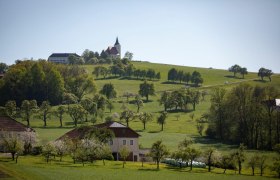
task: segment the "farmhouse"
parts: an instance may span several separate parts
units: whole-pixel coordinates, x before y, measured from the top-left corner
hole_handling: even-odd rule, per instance
[[[68,64],[69,56],[73,55],[74,56],[78,58],[81,57],[75,53],[54,53],[50,55],[48,59],[49,62],[59,63],[64,64]]]
[[[35,138],[35,130],[21,123],[20,123],[13,119],[7,116],[0,116],[0,140],[16,137],[22,140],[27,137],[31,137]],[[4,150],[0,142],[0,152]],[[32,139],[33,142],[37,141],[34,139]]]
[[[96,128],[105,128],[111,130],[114,134],[115,136],[112,141],[109,142],[109,145],[112,151],[112,154],[114,158],[114,160],[118,160],[120,159],[119,150],[120,150],[122,146],[127,146],[130,151],[130,155],[128,156],[127,160],[132,161],[139,161],[139,155],[140,153],[138,139],[140,135],[136,132],[130,128],[118,122],[105,122],[107,123],[98,124],[93,126],[89,126],[81,128],[76,128],[68,132],[64,135],[57,139],[62,139],[65,137],[69,137],[67,138],[73,139],[77,138],[82,139],[91,129]]]

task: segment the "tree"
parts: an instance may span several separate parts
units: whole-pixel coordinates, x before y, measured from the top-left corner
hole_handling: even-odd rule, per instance
[[[52,108],[49,103],[48,101],[43,101],[39,109],[39,114],[40,112],[39,116],[43,119],[44,125],[45,128],[47,125],[47,119],[50,117],[51,113],[51,108]]]
[[[100,150],[99,152],[99,156],[102,160],[103,162],[104,167],[105,165],[105,160],[113,160],[114,158],[113,159],[111,148],[107,145],[103,145]]]
[[[250,168],[251,166],[252,172],[253,177],[255,174],[255,168],[258,166],[260,158],[259,157],[257,154],[255,154],[250,158],[248,164]]]
[[[188,147],[190,148],[187,148],[187,153],[191,163],[190,167],[190,171],[191,169],[192,171],[193,161],[200,156],[201,153],[202,152],[197,149],[192,147]]]
[[[266,163],[267,156],[263,155],[262,155],[259,160],[260,175],[261,177],[263,175],[265,167],[266,168],[267,167],[265,161]]]
[[[127,146],[122,146],[119,151],[121,157],[123,161],[123,169],[124,167],[125,162],[126,164],[126,160],[130,153],[130,152]]]
[[[37,108],[37,101],[35,100],[24,100],[21,105],[21,113],[23,117],[23,120],[24,118],[27,122],[27,126],[30,126],[30,118],[31,116]]]
[[[233,153],[233,157],[237,162],[238,166],[238,170],[239,174],[241,174],[242,168],[242,164],[245,160],[246,156],[244,150],[247,148],[242,144],[240,144],[239,148]]]
[[[16,161],[17,163],[17,159],[18,155],[17,154],[21,153],[23,150],[23,144],[21,140],[17,137],[17,134],[16,134],[8,133],[10,134],[5,134],[5,137],[2,139],[2,143],[0,139],[0,142],[3,146],[4,147],[4,151],[8,153],[11,153],[12,159],[14,162],[15,158],[15,154],[16,156]]]
[[[60,161],[62,161],[62,158],[68,151],[67,143],[63,140],[57,140],[53,142],[53,146],[55,150],[56,154],[56,155],[60,157]]]
[[[63,104],[66,104],[67,105],[67,109],[69,110],[69,106],[70,104],[74,104],[78,103],[78,96],[77,98],[74,94],[70,93],[64,93],[63,96]]]
[[[184,72],[183,78],[183,82],[186,82],[188,84],[191,80],[191,76],[189,72],[185,73]]]
[[[196,104],[199,104],[200,97],[200,93],[197,89],[197,91],[192,91],[188,90],[187,94],[189,95],[189,99],[193,106],[193,109],[195,112]]]
[[[0,74],[5,73],[8,69],[8,65],[4,63],[1,62],[0,65]]]
[[[276,172],[278,174],[278,178],[280,178],[280,158],[276,158],[278,159],[275,159],[271,168],[271,170]]]
[[[148,101],[149,95],[155,95],[155,93],[154,84],[150,83],[152,84],[147,83],[146,79],[144,82],[145,83],[140,84],[139,94],[143,97],[145,96],[146,98],[147,103]]]
[[[167,91],[164,91],[161,95],[161,97],[159,101],[160,105],[164,105],[164,111],[168,111],[167,110],[170,106],[171,93]]]
[[[134,118],[134,114],[133,111],[132,111],[128,109],[124,110],[121,114],[120,117],[121,121],[123,118],[126,122],[128,128],[129,126],[129,121],[130,121]]]
[[[100,93],[106,96],[107,98],[108,99],[115,98],[117,94],[116,90],[114,89],[114,85],[110,83],[106,84],[105,84],[102,89],[101,91],[100,89]]]
[[[79,75],[79,76],[70,79],[68,85],[68,90],[77,97],[79,101],[86,95],[93,93],[96,91],[96,87],[94,82],[92,78],[83,75]]]
[[[169,154],[169,153],[166,147],[162,142],[161,140],[154,142],[151,148],[150,155],[157,164],[157,168],[159,171],[159,164],[161,160]]]
[[[107,107],[110,111],[110,114],[113,108],[114,110],[114,105],[112,100],[108,99],[107,102]]]
[[[239,71],[243,78],[244,80],[244,75],[248,74],[247,68],[244,67],[239,69],[241,70]]]
[[[191,82],[195,84],[195,86],[199,86],[198,85],[203,83],[203,78],[202,78],[200,73],[196,71],[195,70],[192,74],[191,78]]]
[[[234,73],[234,77],[236,77],[236,73],[240,72],[241,67],[238,65],[236,64],[234,65],[229,68],[229,72],[233,72]]]
[[[14,118],[15,118],[15,116],[17,112],[17,110],[16,101],[12,100],[14,101],[7,101],[5,105],[5,112],[9,117]]]
[[[55,111],[53,113],[55,116],[59,118],[60,123],[60,127],[64,126],[62,124],[63,116],[66,111],[64,107],[65,106],[59,105]]]
[[[51,68],[50,70],[46,72],[45,80],[46,84],[46,92],[47,90],[46,96],[46,100],[48,100],[52,105],[56,105],[61,103],[63,98],[63,93],[65,90],[64,84],[65,85],[63,78],[57,69],[56,71],[56,68]]]
[[[124,58],[125,58],[131,61],[133,58],[133,53],[132,53],[128,51],[127,50],[124,56]]]
[[[271,83],[271,77],[273,74],[272,70],[267,69],[262,67],[263,68],[260,68],[258,72],[258,75],[260,78],[261,76],[262,82],[264,77],[268,77]]]
[[[157,120],[157,123],[160,124],[161,124],[161,131],[163,131],[163,126],[166,122],[167,116],[167,111],[166,113],[165,111],[161,113]]]
[[[76,127],[79,120],[81,121],[83,118],[85,111],[83,107],[81,105],[77,104],[74,104],[70,106],[69,107],[68,113],[72,119],[75,126]]]
[[[144,129],[144,131],[146,127],[146,123],[150,121],[152,121],[153,117],[151,113],[145,112],[141,112],[138,117],[139,117],[139,120],[143,123]]]
[[[32,150],[32,149],[36,143],[36,133],[30,129],[28,129],[28,130],[21,134],[20,139],[21,137],[21,141],[23,144],[24,151],[22,152],[25,154],[30,154]]]
[[[178,73],[176,69],[174,68],[173,68],[169,70],[168,73],[168,81],[171,81],[169,80],[173,81],[173,82],[177,80],[177,73]]]
[[[45,159],[47,163],[52,159],[50,158],[54,157],[55,153],[55,148],[53,144],[54,143],[50,143],[51,142],[47,143],[47,144],[43,146],[42,153],[45,158]]]
[[[225,169],[224,170],[223,174],[224,173],[225,174],[227,169],[229,169],[229,168],[234,166],[233,159],[228,155],[223,155],[221,159],[221,168]]]
[[[137,105],[137,113],[139,113],[140,108],[144,106],[144,104],[140,96],[138,95],[135,96],[135,102],[134,100],[136,107]]]

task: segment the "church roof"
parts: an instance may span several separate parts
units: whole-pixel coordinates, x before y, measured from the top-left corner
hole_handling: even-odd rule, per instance
[[[110,55],[118,55],[119,53],[116,47],[111,47],[109,46],[105,52],[106,52]]]

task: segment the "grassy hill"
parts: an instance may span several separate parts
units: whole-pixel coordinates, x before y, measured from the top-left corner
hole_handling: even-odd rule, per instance
[[[271,82],[266,81],[264,82],[258,80],[257,73],[249,72],[244,79],[240,78],[233,78],[233,73],[229,72],[226,70],[178,66],[145,62],[133,62],[134,66],[139,69],[146,69],[151,68],[161,73],[161,79],[158,81],[151,81],[155,84],[156,95],[150,97],[151,102],[145,103],[143,108],[139,110],[143,112],[152,112],[154,117],[152,122],[149,122],[146,126],[146,130],[143,130],[143,126],[137,118],[130,123],[130,127],[136,131],[141,135],[140,140],[141,147],[149,148],[155,140],[163,140],[163,143],[167,146],[170,151],[176,150],[178,143],[187,137],[192,137],[196,142],[196,146],[200,147],[202,150],[210,146],[213,146],[223,153],[228,153],[237,146],[228,144],[223,144],[219,142],[202,137],[198,133],[196,127],[196,119],[200,117],[203,113],[207,112],[210,106],[210,95],[207,95],[204,100],[199,103],[196,108],[196,111],[169,113],[167,121],[164,127],[164,131],[160,131],[161,129],[160,125],[155,122],[159,112],[163,110],[163,107],[159,105],[158,100],[162,91],[185,88],[185,84],[172,84],[167,82],[167,74],[169,70],[174,67],[179,70],[192,73],[195,70],[201,73],[204,80],[203,85],[199,89],[206,90],[210,94],[213,87],[222,86],[229,89],[241,83],[247,83],[260,86],[269,85],[275,86],[276,88],[280,89],[280,75],[274,75]],[[34,116],[31,121],[31,125],[37,132],[41,145],[50,140],[54,140],[73,128],[72,121],[70,117],[67,114],[64,119],[65,126],[63,128],[59,128],[59,122],[57,118],[53,117],[48,121],[48,128],[43,128],[43,122]],[[116,87],[118,98],[114,99],[114,108],[111,113],[117,112],[119,113],[122,111],[121,107],[126,100],[126,98],[122,97],[124,92],[138,93],[139,85],[144,81],[127,78],[113,78],[101,79],[96,79],[95,82],[99,91],[105,83],[111,83]],[[83,65],[90,75],[93,76],[92,72],[95,66],[93,65]],[[269,158],[268,162],[272,162],[275,154],[271,152],[259,152],[267,154]],[[136,112],[136,105],[127,103],[126,105],[132,110]],[[146,171],[145,176],[151,173],[150,177],[154,177],[153,172],[151,171]],[[136,178],[139,171],[141,170],[134,171],[133,169],[132,173]],[[166,174],[167,169],[161,173],[161,177],[167,177]],[[250,156],[257,151],[247,151],[247,154]],[[108,109],[105,112],[105,117],[111,114]],[[46,170],[49,172],[58,171],[52,168]],[[103,171],[97,168],[96,170],[97,174]],[[71,173],[68,167],[64,169],[71,174]],[[194,113],[194,120],[189,116]],[[207,178],[209,174],[205,173],[204,177]],[[176,177],[181,177],[177,171]],[[96,123],[102,123],[101,119]],[[219,176],[222,180],[225,177]],[[196,176],[193,172],[191,176]],[[116,179],[122,179],[122,176]],[[108,169],[112,169],[110,165]],[[88,173],[86,169],[84,173]],[[124,173],[128,173],[126,169]],[[245,179],[248,177],[242,178],[239,179]],[[197,179],[195,177],[191,179]]]

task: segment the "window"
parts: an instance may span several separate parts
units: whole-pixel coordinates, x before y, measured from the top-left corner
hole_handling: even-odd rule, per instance
[[[130,145],[133,145],[133,140],[130,140]]]
[[[126,145],[126,140],[123,140],[123,145]]]

